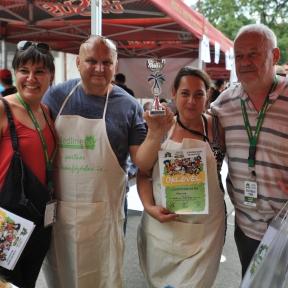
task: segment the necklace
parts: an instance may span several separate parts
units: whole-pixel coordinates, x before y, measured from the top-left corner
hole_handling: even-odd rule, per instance
[[[178,113],[176,120],[177,118],[177,122],[180,126],[181,127],[186,130],[195,135],[198,135],[203,137],[203,141],[206,142],[210,142],[208,137],[207,135],[207,131],[208,125],[206,117],[203,114],[201,115],[202,119],[203,123],[204,121],[203,126],[204,132],[205,134],[202,133],[198,131],[190,129],[185,126],[184,125],[180,120],[179,115]]]

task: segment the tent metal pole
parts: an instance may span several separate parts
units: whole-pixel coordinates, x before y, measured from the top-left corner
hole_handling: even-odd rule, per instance
[[[198,68],[201,69],[202,69],[202,40],[199,40],[199,44],[198,55]]]
[[[66,83],[67,79],[67,53],[66,52],[62,53],[65,55],[63,55],[64,61],[64,68],[65,66],[64,73],[64,80]]]
[[[235,65],[235,61],[233,61],[231,66],[230,75],[230,80],[229,78],[230,86],[234,85],[233,84],[234,77]]]
[[[6,41],[4,40],[0,41],[2,42],[1,45],[1,51],[2,51],[1,56],[2,68],[0,69],[7,68],[7,48]]]
[[[98,35],[102,36],[102,0],[91,0],[91,35]]]

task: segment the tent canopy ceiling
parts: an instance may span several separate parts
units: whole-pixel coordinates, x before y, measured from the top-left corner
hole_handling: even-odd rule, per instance
[[[210,24],[204,17],[189,7],[180,0],[102,0],[102,35],[119,42],[118,50],[119,58],[198,58],[199,52],[199,40],[205,35],[210,39],[211,63],[206,65],[207,72],[211,75],[209,69],[215,71],[215,76],[229,78],[230,73],[225,68],[225,52],[233,46],[232,42]],[[91,32],[91,13],[90,0],[12,0],[0,0],[0,19],[1,23],[0,34],[7,42],[16,43],[22,40],[48,43],[53,50],[77,54],[81,43]],[[221,51],[219,64],[214,64],[214,42],[219,42]]]

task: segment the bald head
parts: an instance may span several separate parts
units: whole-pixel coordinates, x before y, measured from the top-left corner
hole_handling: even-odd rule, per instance
[[[81,76],[82,82],[82,87],[87,94],[92,95],[103,96],[107,94],[108,90],[112,91],[114,86],[110,85],[118,66],[117,55],[117,48],[114,42],[106,38],[99,36],[90,36],[80,47],[79,54],[76,60],[76,64]]]
[[[85,48],[85,44],[89,43],[93,45],[97,45],[98,43],[103,44],[104,44],[108,47],[113,51],[115,51],[116,59],[117,57],[117,43],[112,40],[109,39],[105,37],[97,35],[90,35],[81,45],[79,51],[79,53],[80,55],[83,48],[84,46]]]

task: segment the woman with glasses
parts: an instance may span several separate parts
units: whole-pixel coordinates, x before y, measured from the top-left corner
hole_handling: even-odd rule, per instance
[[[54,80],[54,59],[47,44],[43,43],[33,43],[29,41],[22,41],[18,43],[12,64],[18,92],[1,99],[0,106],[0,206],[5,209],[17,215],[33,222],[36,226],[13,270],[1,269],[0,273],[4,278],[17,286],[29,288],[34,287],[43,261],[50,244],[52,229],[53,217],[48,217],[47,211],[54,212],[52,198],[53,187],[52,178],[52,161],[56,151],[55,131],[49,110],[41,101],[44,94]],[[24,227],[20,227],[18,233],[24,233]]]
[[[178,112],[175,123],[168,133],[168,137],[161,147],[165,156],[157,161],[152,169],[148,171],[138,170],[137,177],[138,192],[144,207],[144,211],[138,229],[138,249],[141,267],[145,275],[148,287],[188,287],[207,288],[212,287],[218,270],[224,240],[225,228],[225,208],[223,187],[221,181],[220,172],[225,153],[224,135],[217,118],[203,113],[207,92],[210,86],[210,80],[208,75],[200,69],[189,67],[183,67],[177,74],[172,89],[172,94],[175,99]],[[159,161],[163,162],[164,172],[161,170],[168,178],[178,182],[190,178],[200,177],[202,164],[207,166],[207,177],[208,190],[206,199],[209,210],[201,215],[201,209],[195,214],[180,214],[172,212],[162,206],[162,199],[161,186],[163,177],[160,178]],[[185,208],[189,199],[197,199],[202,206],[204,195],[199,193],[197,185],[193,185],[193,191],[189,190],[190,182],[185,186],[181,186],[177,193],[184,195],[180,203],[172,202],[180,196],[171,196],[167,205],[173,204],[170,209],[179,203],[181,209],[187,212],[189,208]],[[206,155],[206,161],[195,153],[194,157],[185,157],[176,153],[174,158],[168,158],[176,150],[180,151],[186,148],[196,148]],[[197,211],[198,205],[193,209]]]

